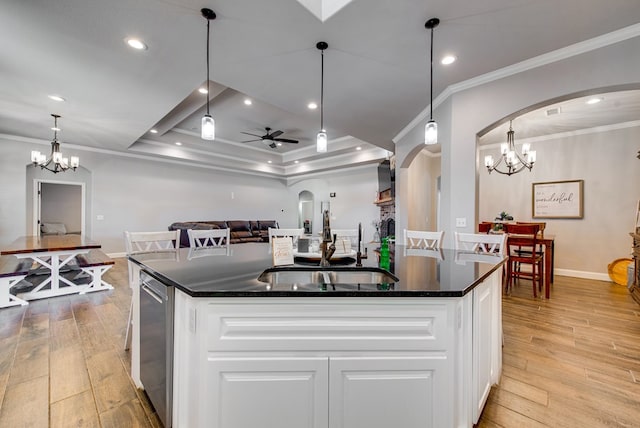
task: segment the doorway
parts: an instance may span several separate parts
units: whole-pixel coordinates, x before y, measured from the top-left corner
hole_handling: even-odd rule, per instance
[[[34,234],[53,233],[85,234],[85,184],[76,182],[65,182],[46,180],[34,180],[34,211],[33,228]]]

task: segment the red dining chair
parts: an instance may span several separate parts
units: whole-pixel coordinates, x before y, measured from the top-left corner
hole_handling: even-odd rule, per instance
[[[478,224],[478,232],[481,233],[490,233],[493,227],[493,223],[491,222],[482,222]]]
[[[507,292],[511,291],[514,279],[526,278],[531,280],[532,284],[534,297],[537,297],[537,291],[542,291],[543,287],[544,269],[544,259],[541,247],[537,242],[540,226],[536,224],[504,224],[504,232],[508,235],[507,242],[507,253],[509,258],[507,266]],[[531,266],[531,270],[523,270],[522,265],[527,265]],[[525,252],[521,251],[524,246],[532,250]]]

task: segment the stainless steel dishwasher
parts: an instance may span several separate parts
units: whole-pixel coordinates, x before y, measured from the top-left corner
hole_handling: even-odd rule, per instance
[[[172,412],[173,348],[173,323],[174,301],[174,287],[165,285],[143,270],[141,274],[140,295],[140,378],[146,393],[155,409],[165,428],[172,427]]]

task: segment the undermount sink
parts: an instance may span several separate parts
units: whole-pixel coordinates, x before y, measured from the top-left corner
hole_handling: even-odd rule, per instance
[[[396,276],[379,268],[355,268],[344,269],[328,268],[324,269],[314,268],[290,267],[273,267],[265,270],[258,278],[259,281],[275,285],[287,284],[288,285],[295,284],[299,286],[311,285],[312,286],[335,285],[381,284],[392,284],[400,280]]]

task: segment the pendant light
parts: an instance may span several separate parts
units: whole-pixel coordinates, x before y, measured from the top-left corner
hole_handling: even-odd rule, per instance
[[[207,105],[206,114],[202,117],[201,132],[201,138],[205,140],[215,140],[215,121],[211,116],[209,110],[210,99],[209,82],[209,61],[210,25],[210,21],[216,18],[216,14],[210,9],[204,7],[201,11],[202,15],[207,21],[207,34],[206,51],[207,73],[206,81],[207,87]]]
[[[40,166],[40,167],[54,173],[63,172],[69,169],[76,170],[79,165],[79,157],[75,156],[71,156],[69,162],[69,158],[64,157],[60,149],[60,144],[57,139],[57,132],[60,130],[57,125],[57,121],[60,115],[54,114],[50,114],[54,119],[54,127],[51,129],[54,130],[54,137],[51,143],[51,156],[47,159],[46,155],[37,151],[31,151],[31,160],[34,166]]]
[[[430,62],[430,119],[425,126],[425,144],[437,144],[437,123],[433,119],[433,40],[434,28],[438,26],[440,21],[438,18],[431,18],[425,23],[425,27],[431,30]]]
[[[321,41],[316,44],[317,49],[321,50],[321,88],[320,109],[321,121],[320,130],[317,135],[316,143],[317,153],[323,153],[327,152],[328,147],[328,143],[326,131],[323,125],[323,104],[324,82],[324,50],[328,48],[328,43]]]

